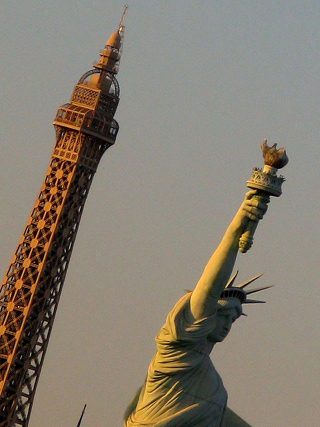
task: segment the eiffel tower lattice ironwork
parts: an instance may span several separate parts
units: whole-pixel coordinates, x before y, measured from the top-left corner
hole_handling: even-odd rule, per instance
[[[41,188],[0,288],[0,427],[27,426],[29,421],[33,401],[52,327],[82,213],[91,183],[99,162],[105,150],[115,143],[119,127],[114,117],[119,101],[119,86],[115,76],[118,70],[121,55],[124,29],[123,24],[123,14],[117,31],[111,35],[100,55],[100,61],[94,64],[94,68],[83,75],[75,86],[70,102],[60,107],[53,123],[55,128],[56,140],[48,168]]]

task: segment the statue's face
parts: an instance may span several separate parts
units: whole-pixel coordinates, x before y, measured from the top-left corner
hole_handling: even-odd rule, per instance
[[[214,326],[212,332],[208,336],[208,340],[215,343],[218,342],[222,342],[226,337],[230,331],[233,323],[238,317],[238,312],[235,308],[228,309],[218,309]]]

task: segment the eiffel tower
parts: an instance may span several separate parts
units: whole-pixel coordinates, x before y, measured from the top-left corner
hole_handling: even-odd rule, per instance
[[[119,127],[114,117],[119,101],[120,89],[116,78],[122,51],[124,30],[123,21],[127,6],[126,6],[116,32],[112,33],[100,55],[100,61],[94,64],[92,69],[84,74],[75,86],[70,101],[59,108],[53,123],[55,128],[56,140],[48,168],[38,195],[1,285],[0,294],[0,427],[28,426],[35,393],[49,340],[63,285],[84,206],[93,178],[103,153],[115,143]]]

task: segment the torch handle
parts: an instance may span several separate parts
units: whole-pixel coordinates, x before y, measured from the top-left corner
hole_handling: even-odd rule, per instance
[[[258,223],[251,220],[248,224],[246,231],[243,233],[239,240],[239,251],[242,253],[246,253],[251,247],[253,243],[253,236],[257,227]]]
[[[239,251],[242,253],[246,253],[251,247],[253,243],[253,237],[256,229],[258,225],[258,222],[250,220],[248,224],[246,229],[242,235],[239,240]],[[253,198],[259,201],[260,200],[264,200],[268,202],[269,201],[269,197],[268,193],[262,192],[260,194],[253,196]]]

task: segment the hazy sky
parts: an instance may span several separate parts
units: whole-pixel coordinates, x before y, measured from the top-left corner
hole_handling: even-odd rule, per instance
[[[320,5],[319,0],[157,1],[130,0],[126,20],[124,47],[118,78],[121,89],[121,98],[116,117],[120,127],[116,145],[108,150],[102,159],[89,194],[64,287],[35,400],[30,427],[75,427],[84,404],[88,404],[82,427],[116,427],[122,425],[122,416],[127,404],[144,379],[147,367],[155,349],[154,338],[176,300],[196,283],[208,259],[242,200],[252,168],[263,166],[259,145],[266,136],[270,145],[276,142],[287,149],[290,162],[283,172],[287,179],[283,186],[283,195],[271,201],[268,213],[256,232],[253,248],[237,260],[240,281],[264,271],[258,285],[276,285],[264,294],[267,305],[246,307],[247,317],[238,321],[227,341],[213,350],[212,357],[229,393],[229,405],[255,427],[315,427],[319,425],[320,372],[319,307],[319,117],[320,81],[319,77]],[[0,4],[1,65],[0,190],[1,210],[0,219],[1,233],[0,260],[4,274],[41,185],[56,137],[52,125],[57,108],[68,101],[77,80],[92,67],[111,32],[116,31],[123,9],[124,1],[35,1],[2,0]]]

